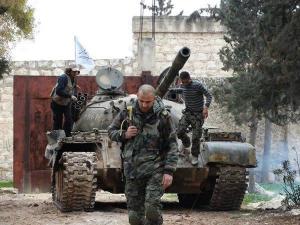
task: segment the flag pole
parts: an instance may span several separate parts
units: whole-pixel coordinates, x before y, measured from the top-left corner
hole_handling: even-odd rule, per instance
[[[76,51],[77,53],[76,44],[76,39],[77,39],[75,35],[74,34],[74,38],[75,52],[75,63],[77,66],[77,60],[78,62],[77,57]]]

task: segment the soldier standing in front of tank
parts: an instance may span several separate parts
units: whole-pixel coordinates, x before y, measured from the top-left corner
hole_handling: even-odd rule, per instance
[[[204,121],[208,116],[208,109],[210,105],[212,100],[212,96],[209,92],[199,81],[191,79],[190,74],[186,71],[182,71],[179,76],[181,83],[180,88],[173,88],[169,90],[174,93],[182,94],[185,101],[185,106],[187,107],[183,111],[183,115],[179,122],[177,133],[178,138],[181,139],[184,148],[189,148],[191,144],[190,139],[187,134],[187,129],[191,124],[192,130],[192,134],[191,161],[192,165],[198,165],[198,157],[200,149],[200,139],[202,135],[202,128]],[[204,100],[204,95],[205,97],[205,103]]]
[[[51,103],[51,107],[53,114],[53,130],[58,130],[63,129],[67,137],[71,135],[71,131],[73,123],[72,115],[71,110],[71,105],[72,101],[77,101],[76,95],[76,76],[80,74],[80,69],[74,64],[72,64],[65,69],[65,73],[59,76],[56,84],[52,91],[51,96],[52,100]]]
[[[177,166],[178,154],[178,149],[176,139],[176,135],[169,112],[165,109],[161,99],[155,97],[155,89],[149,85],[142,85],[139,89],[137,95],[137,99],[133,105],[132,111],[125,110],[119,113],[110,126],[108,130],[110,138],[114,141],[123,143],[122,153],[125,181],[125,191],[127,202],[129,221],[130,225],[159,225],[163,223],[163,219],[161,213],[161,205],[160,201],[165,189],[171,185],[173,180],[173,174]]]

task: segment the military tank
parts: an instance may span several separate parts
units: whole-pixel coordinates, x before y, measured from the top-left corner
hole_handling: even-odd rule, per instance
[[[124,193],[124,182],[122,171],[120,143],[112,142],[108,136],[107,127],[118,113],[123,110],[135,100],[136,95],[128,95],[121,90],[123,79],[121,72],[112,68],[106,67],[98,71],[96,78],[99,89],[95,96],[87,103],[85,95],[79,96],[80,103],[73,107],[78,110],[76,122],[73,129],[71,137],[65,137],[64,131],[56,130],[47,132],[48,143],[44,156],[49,159],[49,164],[52,169],[52,175],[51,186],[53,202],[62,212],[80,210],[90,211],[94,209],[96,191],[100,189],[114,193]],[[244,141],[240,132],[212,132],[210,128],[204,128],[202,140],[198,166],[191,165],[188,152],[181,152],[172,185],[165,192],[170,193],[177,193],[180,205],[187,207],[194,207],[206,205],[215,210],[234,210],[240,208],[247,186],[247,168],[256,166],[255,148]],[[184,47],[178,53],[171,66],[161,74],[156,91],[157,95],[162,98],[166,95],[170,86],[190,56],[190,48]],[[176,125],[177,125],[185,105],[176,102],[164,99],[164,103],[169,110]]]

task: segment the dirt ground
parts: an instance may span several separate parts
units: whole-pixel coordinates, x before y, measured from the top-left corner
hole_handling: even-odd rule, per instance
[[[95,209],[93,212],[80,212],[62,213],[56,209],[52,203],[50,194],[15,194],[2,192],[0,195],[0,224],[7,225],[60,225],[64,224],[77,225],[127,225],[127,213],[125,199],[124,195],[113,195],[108,193],[102,192],[97,193]],[[240,211],[224,212],[214,212],[207,209],[201,209],[193,210],[181,208],[177,201],[165,199],[163,203],[164,224],[169,225],[263,225],[267,225],[300,224],[300,215],[293,215],[289,212],[265,210],[250,210],[244,207]]]

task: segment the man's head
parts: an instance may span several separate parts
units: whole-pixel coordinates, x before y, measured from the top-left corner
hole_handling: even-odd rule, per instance
[[[183,85],[187,85],[191,83],[192,80],[191,80],[189,72],[185,71],[182,71],[179,76],[181,81]]]
[[[79,66],[78,66],[75,64],[71,64],[65,69],[65,73],[70,76],[72,77],[76,77],[75,76],[80,74],[80,71]]]
[[[152,109],[155,99],[155,90],[151,85],[145,84],[141,86],[140,87],[137,94],[138,102],[140,110],[145,113],[150,111]]]

